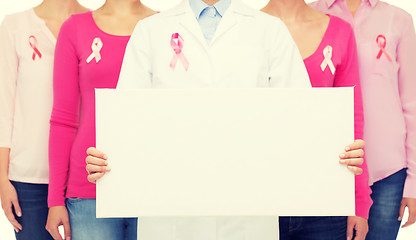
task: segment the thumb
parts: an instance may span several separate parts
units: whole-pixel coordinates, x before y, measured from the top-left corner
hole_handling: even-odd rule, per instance
[[[352,240],[353,236],[353,232],[355,225],[355,223],[353,222],[348,222],[347,227],[347,240]]]
[[[18,200],[16,199],[12,201],[13,206],[16,214],[19,218],[20,217],[22,216],[22,213]]]
[[[64,232],[64,237],[65,235],[64,239],[66,240],[70,240],[71,238],[71,231],[70,227],[69,220],[67,220],[63,222]]]
[[[398,221],[402,221],[404,214],[406,206],[406,204],[402,202],[400,207]]]

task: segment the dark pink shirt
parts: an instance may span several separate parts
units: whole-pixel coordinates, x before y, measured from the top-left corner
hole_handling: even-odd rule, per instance
[[[65,205],[65,198],[75,197],[82,198],[95,198],[95,185],[87,181],[86,163],[85,161],[87,148],[95,145],[95,88],[115,88],[117,84],[125,49],[130,36],[117,36],[108,34],[99,29],[92,16],[92,12],[73,15],[64,23],[60,31],[56,46],[53,81],[54,99],[51,121],[49,148],[50,177],[48,203],[50,207],[54,206]]]
[[[304,60],[311,81],[312,87],[351,87],[355,86],[354,90],[355,114],[355,139],[363,139],[363,129],[364,125],[362,101],[358,64],[356,43],[354,33],[350,25],[345,21],[330,15],[330,21],[321,43],[315,52],[310,56]],[[356,215],[363,217],[368,218],[369,209],[372,203],[370,196],[371,191],[368,184],[368,172],[366,162],[361,166],[364,171],[362,175],[356,176],[355,188],[356,190]]]

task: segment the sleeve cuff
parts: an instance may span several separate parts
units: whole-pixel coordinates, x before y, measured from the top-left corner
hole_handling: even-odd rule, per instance
[[[369,212],[372,205],[372,201],[370,197],[368,197],[368,199],[356,200],[356,208],[355,212],[356,216],[362,217],[366,219],[368,219],[369,215]]]
[[[408,176],[405,182],[404,190],[403,195],[404,198],[412,198],[416,199],[416,179],[412,178],[411,178]]]
[[[49,199],[48,200],[48,207],[50,208],[56,206],[66,206],[65,201],[65,197],[61,197],[63,198]]]

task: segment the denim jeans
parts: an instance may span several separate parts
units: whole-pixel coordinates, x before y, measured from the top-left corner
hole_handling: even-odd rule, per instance
[[[36,184],[26,183],[11,181],[16,190],[18,196],[19,204],[21,208],[22,212],[22,216],[18,218],[15,213],[15,217],[22,226],[22,230],[15,232],[16,240],[53,240],[50,234],[45,229],[48,213],[47,199],[48,191],[48,184]]]
[[[401,222],[397,220],[399,216],[399,211],[403,194],[404,184],[407,176],[406,169],[403,169],[388,177],[376,182],[371,186],[372,192],[371,197],[373,201],[373,204],[370,210],[369,219],[369,232],[367,235],[366,240],[395,240],[399,230]]]
[[[280,240],[346,240],[347,222],[347,217],[279,217]]]
[[[71,240],[137,240],[137,218],[96,218],[96,200],[94,199],[68,198],[70,199],[66,199],[66,206],[68,210],[71,229]]]

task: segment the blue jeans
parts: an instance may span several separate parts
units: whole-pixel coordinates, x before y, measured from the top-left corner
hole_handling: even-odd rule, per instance
[[[66,206],[68,211],[71,229],[71,239],[74,240],[137,240],[137,218],[96,218],[96,200],[94,199],[68,198],[70,199],[66,199]]]
[[[347,217],[279,217],[279,222],[280,240],[346,240],[347,224]]]
[[[369,231],[365,240],[395,240],[399,230],[401,222],[397,220],[399,216],[399,211],[403,194],[404,184],[407,176],[406,169],[403,169],[388,177],[376,182],[371,186],[372,192],[371,197],[373,201],[373,204],[370,210],[369,217]]]
[[[16,240],[53,240],[50,234],[45,229],[48,213],[47,199],[48,191],[48,184],[36,184],[26,183],[11,181],[16,190],[18,196],[19,204],[21,208],[22,212],[22,217],[18,217],[15,213],[15,217],[22,226],[22,230],[15,232]]]

